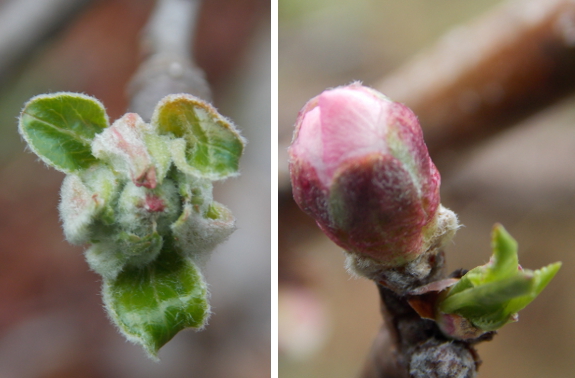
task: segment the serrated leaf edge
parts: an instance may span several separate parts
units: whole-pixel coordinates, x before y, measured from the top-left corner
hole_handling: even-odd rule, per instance
[[[147,356],[155,362],[159,362],[158,352],[164,344],[155,350],[147,345],[141,336],[129,332],[123,328],[120,322],[115,320],[120,318],[119,316],[111,304],[113,302],[111,284],[114,279],[108,279],[104,278],[102,286],[101,293],[106,314],[110,321],[118,331],[122,335],[126,338],[126,340],[136,345],[140,345],[146,352]],[[208,284],[204,277],[200,268],[195,263],[191,262],[194,266],[200,279],[199,281],[202,289],[205,294],[205,302],[207,307],[205,313],[206,314],[202,324],[200,327],[186,327],[176,333],[175,335],[183,330],[188,329],[196,331],[202,331],[207,325],[212,314],[210,302],[210,293]],[[155,288],[154,291],[157,295]],[[148,269],[148,267],[143,269]]]
[[[242,145],[242,149],[238,159],[243,155],[248,140],[242,136],[240,131],[230,119],[220,114],[214,106],[198,97],[185,93],[171,94],[166,96],[158,102],[153,112],[150,123],[154,129],[159,130],[159,115],[162,108],[168,104],[180,100],[185,100],[202,109],[233,133]],[[240,174],[239,169],[234,172],[229,172],[224,175],[218,174],[211,174],[203,172],[189,165],[185,157],[186,150],[188,147],[184,136],[175,136],[171,143],[173,143],[182,138],[184,143],[183,150],[183,155],[181,150],[182,146],[176,145],[179,149],[178,151],[172,150],[172,156],[174,163],[179,160],[178,168],[187,172],[190,174],[216,181],[224,180],[228,178],[239,176]],[[180,156],[173,156],[177,154]]]

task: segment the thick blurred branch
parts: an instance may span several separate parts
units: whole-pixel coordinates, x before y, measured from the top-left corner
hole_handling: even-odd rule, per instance
[[[474,22],[454,29],[446,35],[434,46],[376,84],[375,88],[397,101],[405,103],[418,115],[432,156],[445,149],[467,146],[544,108],[575,89],[575,0],[513,0],[505,3]]]
[[[146,57],[131,82],[129,91],[131,99],[130,106],[130,111],[140,114],[144,120],[149,120],[156,103],[168,94],[179,93],[189,93],[208,101],[212,98],[203,71],[194,65],[192,50],[193,34],[196,28],[200,0],[159,0],[146,27],[142,42],[142,46]]]
[[[7,72],[27,54],[62,25],[64,21],[68,19],[84,6],[88,4],[91,0],[12,0],[3,2],[0,8],[0,80],[6,78]]]

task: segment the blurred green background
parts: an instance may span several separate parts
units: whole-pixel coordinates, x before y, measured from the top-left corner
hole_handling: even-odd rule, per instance
[[[290,198],[286,148],[289,144],[297,112],[308,100],[326,88],[361,80],[367,85],[373,85],[413,56],[431,45],[446,33],[467,23],[502,2],[497,0],[460,1],[386,0],[279,0],[279,183],[280,187],[279,306],[279,374],[281,378],[344,377],[358,376],[381,322],[377,292],[373,284],[363,279],[350,278],[344,268],[344,258],[338,247],[317,231],[315,224],[298,210]],[[490,231],[495,222],[501,222],[519,242],[519,261],[526,268],[535,269],[555,261],[563,261],[563,268],[541,296],[520,313],[520,322],[505,326],[491,342],[481,344],[478,348],[482,362],[478,377],[572,377],[575,369],[575,304],[572,287],[575,283],[575,184],[575,99],[572,95],[486,140],[456,152],[442,151],[435,154],[442,177],[442,204],[457,213],[463,226],[447,250],[449,272],[458,268],[471,268],[486,262],[490,255]]]

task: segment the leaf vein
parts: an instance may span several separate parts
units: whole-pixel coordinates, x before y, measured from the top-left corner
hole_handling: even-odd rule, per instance
[[[90,145],[91,141],[87,139],[80,136],[79,134],[60,128],[53,124],[34,115],[25,111],[24,114],[45,125],[57,131],[70,137],[75,140],[76,140],[85,145]]]

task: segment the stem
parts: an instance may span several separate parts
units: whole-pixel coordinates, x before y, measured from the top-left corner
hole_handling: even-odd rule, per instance
[[[421,318],[408,303],[406,294],[396,292],[378,282],[378,287],[381,303],[381,310],[384,323],[374,343],[361,377],[362,378],[447,378],[451,377],[468,378],[475,377],[480,362],[471,343],[449,340],[441,333],[434,321]],[[444,278],[444,268],[445,261],[444,252],[440,251],[427,261],[433,265],[429,275],[422,280],[418,277],[416,284],[426,284]],[[385,281],[387,277],[382,277],[381,283]]]
[[[193,61],[192,48],[193,35],[196,28],[200,0],[158,0],[157,4],[147,25],[142,40],[142,47],[147,56],[134,76],[130,84],[129,91],[131,99],[129,110],[139,114],[145,121],[149,121],[156,103],[167,95],[177,93],[189,93],[210,102],[211,96],[210,89],[206,81],[203,71],[196,66]]]

